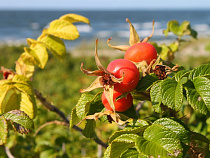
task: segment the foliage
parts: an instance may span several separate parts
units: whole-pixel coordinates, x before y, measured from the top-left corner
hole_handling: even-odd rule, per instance
[[[12,151],[21,143],[24,148],[30,153],[19,152],[26,155],[31,153],[30,157],[68,157],[75,153],[80,152],[71,145],[76,144],[84,149],[87,144],[93,148],[95,148],[91,141],[82,138],[80,134],[76,134],[72,129],[71,134],[65,126],[69,126],[71,131],[71,129],[80,125],[83,136],[90,138],[96,141],[101,137],[99,124],[106,125],[115,124],[119,124],[120,130],[115,130],[112,126],[108,132],[114,131],[109,138],[108,142],[108,146],[105,150],[104,157],[143,157],[147,158],[152,157],[199,157],[209,156],[209,142],[210,88],[210,63],[204,64],[191,69],[187,69],[173,64],[174,54],[178,49],[182,41],[183,36],[188,35],[196,39],[197,34],[195,30],[191,29],[190,23],[186,21],[181,24],[174,20],[168,22],[167,27],[164,31],[166,37],[170,31],[178,37],[176,41],[169,45],[153,43],[159,53],[159,57],[153,65],[145,65],[144,62],[136,64],[140,70],[141,78],[136,88],[131,92],[134,99],[135,99],[131,108],[124,112],[118,112],[111,113],[107,112],[102,103],[101,99],[102,91],[100,90],[81,94],[75,107],[68,109],[72,109],[70,121],[62,122],[57,121],[52,114],[44,109],[39,107],[41,103],[36,102],[37,95],[34,89],[35,85],[39,87],[35,80],[41,69],[49,69],[58,65],[51,63],[51,55],[47,53],[50,52],[65,64],[63,68],[71,67],[70,74],[75,68],[76,63],[80,60],[65,63],[64,59],[71,56],[67,55],[65,45],[62,39],[69,40],[73,40],[79,37],[79,33],[74,23],[79,22],[90,24],[88,19],[82,16],[74,14],[67,14],[55,20],[50,23],[49,28],[43,30],[42,34],[36,39],[26,39],[29,46],[23,48],[24,52],[20,56],[17,61],[15,67],[15,71],[2,67],[3,79],[0,80],[0,145],[4,145]],[[130,37],[129,41],[130,45],[141,42],[131,22],[127,19],[130,26]],[[81,86],[76,83],[80,80],[88,85],[89,80],[81,79],[76,72],[75,74],[71,74],[71,79],[65,76],[65,80],[72,80],[71,86]],[[40,123],[48,122],[46,123],[52,127],[47,126],[44,133],[41,126],[33,136],[31,131]],[[65,85],[59,90],[57,83],[62,85],[63,79],[57,81],[54,91],[65,91]],[[113,48],[123,50],[127,50],[129,46],[112,46],[108,43]],[[55,72],[53,72],[47,77],[47,82],[56,76]],[[13,135],[13,132],[17,132],[24,135]],[[95,68],[91,60],[90,68]],[[56,133],[56,135],[52,137],[49,132]],[[40,117],[47,114],[50,118]],[[143,40],[147,42],[153,33],[148,38]],[[60,127],[54,128],[60,124],[65,125]],[[36,73],[35,66],[39,67]],[[70,104],[68,99],[65,97],[67,103]],[[46,66],[47,62],[49,62],[49,67]],[[98,67],[103,68],[100,63]],[[43,87],[47,90],[43,82]],[[70,135],[74,133],[74,138]],[[95,61],[99,63],[98,58]],[[105,138],[109,137],[105,134]],[[59,72],[59,67],[56,73]]]

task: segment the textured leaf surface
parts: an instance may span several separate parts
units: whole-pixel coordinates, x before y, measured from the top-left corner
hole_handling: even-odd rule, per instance
[[[32,119],[22,111],[18,110],[13,110],[9,112],[4,114],[5,119],[8,120],[12,121],[13,128],[20,133],[26,133],[24,134],[30,133],[28,132],[34,128],[34,124]]]
[[[161,87],[162,100],[163,104],[167,106],[172,109],[176,110],[176,111],[180,109],[182,105],[183,97],[183,84],[187,82],[187,77],[183,78],[179,81],[177,82],[174,80],[170,79],[166,79],[162,82]]]
[[[87,122],[84,129],[82,133],[83,133],[83,135],[87,138],[96,138],[96,135],[95,130],[96,124],[95,120],[87,120]]]
[[[133,147],[135,144],[136,139],[139,137],[138,135],[134,134],[124,134],[118,137],[114,140],[112,142],[106,150],[104,156],[104,158],[108,158],[112,157],[110,158],[120,157],[121,154],[129,148]]]
[[[80,98],[76,106],[76,111],[78,118],[82,119],[87,115],[91,115],[96,113],[97,112],[101,111],[104,107],[102,104],[101,99],[101,93],[99,93],[94,96],[88,93],[83,93]]]
[[[60,38],[67,40],[74,40],[78,38],[79,37],[79,33],[75,25],[74,25],[70,22],[66,20],[62,19],[59,19],[52,21],[50,24],[49,28],[47,30],[47,34],[51,34]]]
[[[7,127],[8,129],[8,127],[6,119],[5,120],[4,116],[0,116],[0,145],[4,145],[2,144],[6,143],[8,131]]]
[[[64,42],[59,38],[51,35],[46,35],[48,36],[43,36],[45,37],[40,38],[40,42],[43,42],[46,47],[50,50],[52,54],[60,60],[62,61],[65,58],[66,54],[66,50]]]
[[[192,70],[189,75],[189,79],[193,80],[195,78],[200,76],[201,77],[210,77],[210,64],[204,64],[206,65],[202,65]]]
[[[150,94],[153,107],[155,111],[160,113],[161,111],[160,105],[162,101],[161,88],[162,81],[159,82],[153,85],[150,91]]]
[[[196,77],[193,81],[193,82],[195,89],[190,87],[186,87],[187,94],[187,98],[192,108],[197,111],[206,115],[209,115],[210,113],[210,80],[208,78],[204,77]]]
[[[159,119],[152,124],[158,124],[163,126],[169,129],[170,131],[175,133],[179,138],[179,139],[185,143],[189,143],[189,139],[190,135],[189,131],[185,129],[185,127],[179,123],[169,118],[163,118]]]
[[[176,134],[171,131],[167,128],[162,126],[163,125],[156,124],[154,124],[152,125],[146,129],[142,137],[137,138],[136,145],[136,147],[139,152],[144,154],[147,155],[155,157],[161,156],[162,157],[170,157],[168,156],[174,157],[176,156],[181,157],[181,155],[182,147],[178,138]]]
[[[117,131],[112,134],[109,139],[109,143],[110,143],[115,139],[123,134],[136,134],[144,132],[146,128],[147,128],[149,124],[146,121],[142,120],[133,120],[135,121],[130,123],[122,130]]]

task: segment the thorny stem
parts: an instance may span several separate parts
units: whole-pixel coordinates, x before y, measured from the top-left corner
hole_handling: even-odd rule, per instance
[[[37,98],[45,107],[46,108],[51,111],[54,112],[60,116],[66,124],[64,124],[69,126],[70,121],[68,119],[62,111],[47,101],[38,90],[34,89],[35,94]],[[97,138],[92,139],[98,144],[99,144],[105,148],[109,147],[108,146],[107,144],[103,142],[99,139]],[[84,130],[79,127],[75,125],[73,125],[73,127],[75,130],[80,132],[81,134],[82,132]]]

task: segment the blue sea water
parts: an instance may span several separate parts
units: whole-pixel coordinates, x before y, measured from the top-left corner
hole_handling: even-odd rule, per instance
[[[36,39],[40,35],[42,31],[52,20],[56,19],[65,14],[72,13],[79,14],[89,18],[91,24],[91,28],[89,25],[80,23],[76,25],[80,33],[80,38],[74,41],[70,41],[67,45],[70,47],[74,47],[82,41],[90,41],[96,39],[103,39],[105,40],[111,37],[115,40],[119,41],[120,40],[126,44],[128,43],[129,33],[129,24],[124,20],[128,17],[136,29],[141,39],[151,34],[152,28],[152,20],[155,19],[155,31],[153,36],[151,40],[170,40],[170,38],[174,38],[173,36],[165,37],[162,32],[166,28],[168,20],[176,20],[181,23],[186,20],[191,22],[191,27],[197,31],[200,36],[210,36],[210,10],[200,10],[194,11],[190,10],[182,11],[166,10],[168,11],[0,11],[0,43],[26,43],[26,38],[32,38]]]

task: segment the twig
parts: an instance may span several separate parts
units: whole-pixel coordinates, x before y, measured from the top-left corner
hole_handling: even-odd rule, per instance
[[[5,146],[5,151],[8,157],[9,158],[15,158],[10,151],[8,147]]]
[[[34,89],[35,94],[37,98],[47,109],[56,113],[60,116],[67,125],[68,127],[69,125],[69,121],[66,117],[65,114],[56,107],[47,101],[38,90]],[[92,139],[98,144],[99,144],[105,148],[109,147],[108,146],[107,144],[103,142],[99,139],[97,138]],[[75,125],[73,125],[73,128],[81,133],[82,133],[83,130],[77,126]]]
[[[65,122],[60,122],[62,121],[53,120],[55,121],[47,122],[39,127],[34,134],[34,136],[36,136],[40,130],[46,126],[53,124],[61,125],[69,127],[67,126],[70,125]]]

